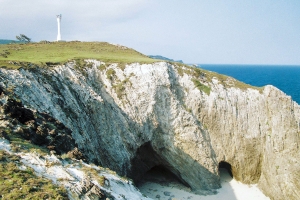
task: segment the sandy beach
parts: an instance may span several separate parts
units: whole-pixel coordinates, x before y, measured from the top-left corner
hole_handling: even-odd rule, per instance
[[[185,186],[173,177],[157,171],[147,175],[142,183],[139,184],[139,188],[142,193],[148,197],[159,200],[186,200],[190,199],[195,200],[254,200],[269,200],[257,187],[256,185],[249,185],[243,184],[237,181],[231,177],[225,169],[221,169],[221,183],[222,187],[216,191],[219,192],[215,195],[206,195],[208,196],[197,195],[191,192],[189,188]]]

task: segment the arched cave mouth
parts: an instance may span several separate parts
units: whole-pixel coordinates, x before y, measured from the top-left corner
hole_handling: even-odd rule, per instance
[[[137,186],[139,186],[145,183],[146,182],[153,182],[158,183],[162,185],[167,185],[170,183],[181,185],[190,188],[190,187],[188,184],[181,180],[173,173],[162,165],[158,165],[153,167],[144,174],[137,183]]]
[[[191,188],[183,179],[181,176],[180,171],[173,167],[168,164],[153,148],[150,142],[146,142],[137,149],[135,157],[131,161],[132,168],[128,176],[131,177],[136,185],[139,187],[143,185],[144,183],[149,182],[158,183],[162,185],[167,185],[170,183],[174,183],[181,186]]]
[[[231,165],[227,162],[223,161],[219,162],[219,167],[218,165],[220,176],[227,175],[224,173],[228,173],[230,175],[231,179],[233,178],[232,169]]]

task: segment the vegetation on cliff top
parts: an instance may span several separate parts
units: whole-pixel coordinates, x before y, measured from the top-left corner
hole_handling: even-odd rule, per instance
[[[32,63],[40,66],[41,65],[43,66],[48,63],[59,64],[67,62],[68,60],[79,59],[97,59],[109,63],[117,62],[118,63],[134,63],[132,62],[151,63],[157,61],[146,56],[132,49],[123,46],[110,44],[105,42],[84,42],[75,41],[71,42],[42,42],[38,43],[16,44],[10,44],[0,45],[0,67],[5,68],[14,69],[18,69],[21,65],[19,64],[17,65],[12,62],[17,62]]]
[[[261,92],[262,92],[263,87],[259,87],[253,86],[250,85],[237,80],[229,76],[224,75],[214,72],[199,68],[195,67],[188,66],[183,64],[176,64],[176,69],[179,75],[182,76],[185,74],[187,74],[193,77],[192,80],[196,88],[197,88],[201,91],[205,92],[208,96],[210,94],[211,88],[203,83],[213,82],[212,81],[215,77],[221,85],[222,84],[225,87],[234,87],[239,88],[243,90],[245,90],[249,88],[255,89]]]
[[[110,44],[106,42],[82,42],[78,41],[64,42],[52,42],[42,41],[38,43],[16,44],[17,43],[11,44],[0,45],[0,68],[17,69],[21,67],[41,66],[51,66],[61,64],[71,60],[76,60],[76,66],[86,65],[85,64],[82,59],[96,59],[108,63],[119,63],[119,66],[125,66],[126,63],[132,63],[136,62],[143,63],[153,63],[161,60],[152,59],[130,48],[119,45]],[[179,75],[183,76],[183,73],[189,74],[197,79],[202,77],[209,81],[215,76],[221,83],[227,86],[242,88],[243,89],[250,88],[261,89],[243,83],[229,77],[205,70],[189,66],[181,63],[171,62],[171,64],[176,64]],[[201,90],[204,90],[205,93],[209,94],[210,88],[202,84],[201,87],[194,81],[196,87]]]

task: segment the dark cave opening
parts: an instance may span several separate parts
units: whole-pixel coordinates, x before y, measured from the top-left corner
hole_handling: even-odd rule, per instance
[[[218,165],[220,173],[222,172],[222,170],[223,168],[223,171],[227,171],[228,173],[231,177],[232,178],[233,178],[232,169],[231,165],[227,162],[223,161],[219,162],[219,167]]]
[[[142,185],[147,182],[153,182],[166,185],[172,182],[179,185],[190,188],[189,184],[186,183],[181,176],[179,171],[175,168],[171,166],[167,163],[160,156],[153,148],[150,142],[146,142],[141,146],[137,149],[135,158],[131,160],[132,168],[129,174],[128,174],[130,178],[132,178],[134,182],[138,187]]]
[[[168,185],[169,183],[173,183],[185,186],[186,187],[190,188],[190,186],[185,182],[179,178],[172,172],[163,166],[162,165],[158,165],[153,167],[144,174],[138,182],[137,185],[140,185],[146,182],[153,182],[158,183],[162,185]]]

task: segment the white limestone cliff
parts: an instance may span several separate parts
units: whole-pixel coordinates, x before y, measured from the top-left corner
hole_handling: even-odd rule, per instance
[[[263,88],[240,87],[240,83],[231,78],[184,66],[178,66],[163,62],[151,64],[140,64],[136,63],[124,66],[114,64],[104,67],[104,63],[93,60],[88,60],[90,67],[83,68],[78,70],[72,62],[65,65],[47,69],[37,68],[29,70],[21,69],[17,71],[0,69],[0,86],[6,88],[12,88],[17,96],[26,105],[41,112],[46,112],[61,121],[73,131],[72,135],[81,151],[87,156],[89,160],[104,167],[108,167],[122,175],[138,180],[146,172],[155,166],[163,166],[175,174],[181,181],[189,186],[196,192],[206,194],[214,193],[216,189],[220,187],[218,169],[219,162],[224,161],[231,165],[234,178],[245,183],[257,183],[263,192],[273,199],[296,199],[300,197],[298,180],[300,176],[299,153],[299,135],[300,107],[281,91],[271,85]],[[196,87],[198,82],[202,87]]]

